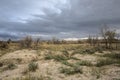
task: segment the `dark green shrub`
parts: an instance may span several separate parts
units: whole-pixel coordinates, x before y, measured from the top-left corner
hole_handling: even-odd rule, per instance
[[[93,66],[93,64],[91,62],[87,61],[80,61],[76,63],[76,65],[85,66]]]
[[[29,71],[33,71],[32,72],[36,71],[37,68],[38,70],[38,64],[34,62],[30,62],[28,66]]]
[[[87,49],[82,51],[84,52],[82,53],[87,54],[94,54],[96,51],[93,49]]]
[[[61,67],[60,70],[60,72],[65,74],[68,75],[72,75],[80,73],[81,75],[83,73],[82,68],[79,67],[79,66],[75,66],[71,68],[65,68]]]
[[[12,70],[15,69],[17,66],[13,63],[9,63],[11,64],[7,64],[9,65],[5,68],[8,69]]]
[[[96,52],[97,50],[99,53],[103,53],[104,50],[106,50],[102,47],[96,47],[94,48]]]
[[[111,53],[109,54],[104,54],[103,57],[108,57],[114,59],[120,59],[120,53]]]
[[[75,65],[73,64],[72,64],[66,61],[62,61],[61,63],[68,66],[73,67]]]
[[[72,53],[75,54],[84,54],[82,50],[76,50]]]
[[[67,60],[70,59],[66,57],[61,55],[55,55],[54,58],[54,60],[59,61]]]
[[[69,57],[69,52],[66,50],[64,50],[63,53],[64,56]]]
[[[55,57],[51,54],[46,54],[45,56],[45,60],[55,59],[53,58]]]
[[[61,61],[70,59],[62,55],[57,55],[47,54],[46,56],[45,54],[45,59],[48,60],[54,59],[56,61]]]
[[[97,67],[101,67],[107,65],[113,64],[117,62],[117,61],[110,59],[102,59],[98,60],[98,61],[96,65]]]
[[[22,59],[20,58],[18,58],[16,59],[18,63],[21,63],[22,61]]]

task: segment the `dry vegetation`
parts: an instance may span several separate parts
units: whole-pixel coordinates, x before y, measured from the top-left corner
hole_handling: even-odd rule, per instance
[[[105,30],[102,34],[104,38],[102,39],[104,40],[98,40],[98,38],[93,38],[89,36],[89,39],[85,41],[71,42],[64,41],[60,41],[54,38],[52,41],[40,41],[40,39],[33,40],[30,36],[28,36],[21,40],[16,42],[9,39],[8,41],[1,41],[0,46],[0,80],[120,80],[120,58],[119,43],[119,39],[116,39],[114,34],[116,34],[115,32],[108,30],[108,32],[105,28]],[[116,44],[115,40],[116,42],[117,40],[117,46]]]

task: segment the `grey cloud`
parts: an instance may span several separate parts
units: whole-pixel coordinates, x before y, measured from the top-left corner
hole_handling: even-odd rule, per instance
[[[19,36],[24,36],[18,34],[21,33],[27,33],[26,35],[32,34],[36,35],[41,34],[42,38],[43,36],[42,35],[48,35],[44,38],[49,38],[55,36],[59,38],[64,38],[77,37],[77,38],[81,37],[85,37],[89,34],[92,34],[98,32],[98,30],[101,26],[102,24],[106,24],[114,26],[116,24],[118,29],[120,25],[120,8],[119,10],[120,4],[120,0],[63,0],[65,1],[57,0],[20,0],[22,1],[14,0],[10,0],[12,1],[6,0],[1,0],[0,3],[0,14],[1,12],[0,21],[0,30],[4,30],[3,32],[0,36],[3,37],[12,37],[12,34],[11,35],[5,34],[6,32],[10,33],[13,32],[19,35],[13,35],[14,36],[19,38]]]

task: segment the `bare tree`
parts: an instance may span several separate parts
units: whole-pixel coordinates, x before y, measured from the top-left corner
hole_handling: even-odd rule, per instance
[[[107,40],[109,44],[109,48],[112,48],[112,44],[115,40],[116,32],[115,30],[110,30],[106,32]]]
[[[92,46],[92,36],[90,34],[87,40],[87,43],[91,44],[89,45]]]
[[[91,35],[93,36],[89,35],[87,42],[91,45],[89,46],[96,46],[97,45],[99,40],[98,41],[98,36],[96,35]]]
[[[94,35],[92,40],[93,46],[99,45],[98,44],[98,40],[99,42],[98,35],[95,35],[95,37]]]
[[[105,43],[106,48],[108,48],[108,42],[106,34],[107,30],[108,32],[108,28],[105,24],[103,28],[102,26],[101,33],[101,35],[103,39],[103,40]]]
[[[116,35],[116,49],[118,49],[119,40],[120,38],[120,34],[118,32]]]
[[[107,26],[105,25],[101,30],[101,34],[103,38],[103,40],[105,43],[106,48],[112,48],[112,43],[114,42],[116,34],[116,30],[111,29]]]

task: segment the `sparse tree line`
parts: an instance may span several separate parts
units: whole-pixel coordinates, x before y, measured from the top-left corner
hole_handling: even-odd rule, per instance
[[[112,29],[106,26],[105,26],[100,30],[100,34],[99,35],[101,36],[96,35],[96,36],[89,35],[87,42],[91,45],[89,46],[103,46],[107,49],[118,49],[120,41],[120,34],[115,31],[117,30],[113,29]]]
[[[21,40],[17,41],[13,41],[10,39],[9,39],[6,41],[0,41],[0,49],[7,49],[9,46],[9,44],[14,43],[19,43],[19,46],[22,48],[32,48],[36,49],[40,46],[38,45],[43,43],[48,44],[85,44],[87,43],[91,46],[99,47],[100,45],[100,47],[103,46],[108,49],[117,49],[119,48],[120,38],[120,34],[115,31],[117,30],[113,29],[112,29],[106,26],[105,26],[100,30],[100,34],[96,35],[98,34],[93,35],[89,35],[87,40],[70,41],[60,40],[54,37],[50,40],[40,40],[40,38],[34,39],[33,40],[31,36],[27,36],[25,37]]]

